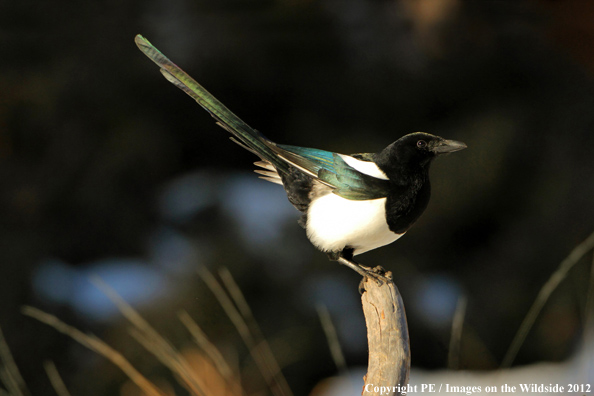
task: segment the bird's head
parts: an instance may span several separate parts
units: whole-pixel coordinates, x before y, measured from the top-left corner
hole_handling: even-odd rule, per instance
[[[378,153],[378,159],[385,164],[389,164],[393,166],[401,167],[403,166],[415,168],[419,166],[423,168],[428,167],[432,159],[440,155],[461,150],[467,147],[464,143],[458,141],[445,139],[428,133],[420,132],[416,132],[404,136],[399,139],[387,147],[380,153]]]

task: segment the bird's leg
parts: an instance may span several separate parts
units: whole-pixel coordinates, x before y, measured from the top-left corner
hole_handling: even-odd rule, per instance
[[[359,264],[345,258],[341,256],[340,256],[335,260],[339,263],[350,268],[351,269],[355,271],[360,275],[364,277],[367,277],[371,268],[363,266]]]
[[[381,286],[385,282],[387,283],[391,281],[390,277],[385,276],[385,270],[380,266],[375,267],[373,268],[362,265],[353,260],[353,249],[347,248],[340,252],[333,252],[328,254],[330,260],[335,261],[350,268],[365,278],[373,278]]]

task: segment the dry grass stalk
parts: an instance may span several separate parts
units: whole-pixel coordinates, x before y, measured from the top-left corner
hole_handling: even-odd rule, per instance
[[[218,349],[208,338],[201,328],[194,321],[187,312],[183,311],[178,313],[180,321],[183,323],[194,339],[195,343],[201,348],[217,370],[224,379],[229,387],[233,390],[234,394],[243,394],[241,386],[236,379],[240,377],[234,374],[232,369]]]
[[[589,237],[572,250],[570,254],[564,259],[556,270],[542,287],[538,295],[520,326],[503,360],[501,368],[510,368],[520,348],[524,342],[535,321],[551,294],[565,278],[568,272],[580,261],[583,256],[594,248],[594,232]]]
[[[292,396],[292,393],[272,353],[268,344],[261,336],[259,329],[254,334],[246,322],[246,321],[236,306],[236,304],[243,307],[244,311],[247,304],[235,282],[230,282],[227,278],[227,285],[232,287],[229,293],[237,298],[239,302],[234,302],[213,275],[205,267],[201,266],[198,270],[199,274],[211,291],[215,296],[230,319],[236,328],[270,389],[275,396]],[[253,318],[248,306],[249,317]]]
[[[182,354],[165,339],[110,287],[98,278],[93,278],[93,283],[108,296],[118,308],[124,317],[134,326],[129,333],[162,363],[181,378],[182,382],[190,392],[196,395],[205,396],[205,387],[203,379],[199,377],[184,358]]]
[[[11,353],[2,331],[0,330],[0,361],[2,365],[0,369],[0,379],[7,388],[8,392],[7,394],[13,396],[24,396],[25,394],[29,394],[25,383],[20,373]]]
[[[45,370],[55,391],[58,396],[71,396],[60,375],[55,365],[52,361],[45,361],[44,366]]]
[[[185,359],[186,359],[196,372],[199,372],[204,379],[207,393],[213,396],[242,396],[246,393],[238,386],[230,385],[226,378],[221,374],[210,358],[197,348],[192,346],[181,351]]]
[[[585,307],[583,339],[583,346],[594,345],[594,254],[593,256],[590,271],[590,276],[588,289]],[[592,370],[591,368],[594,363],[594,356],[590,353],[586,352],[584,355],[583,377],[584,375],[583,383],[594,383],[594,378],[591,377]]]
[[[461,343],[464,319],[466,311],[467,301],[466,297],[461,296],[458,301],[452,323],[452,328],[449,346],[448,359],[448,368],[452,370],[456,370],[459,368],[459,364],[461,347]]]
[[[125,357],[92,334],[86,334],[75,328],[66,324],[54,316],[32,307],[25,306],[23,309],[24,314],[40,321],[52,327],[58,331],[70,337],[82,345],[103,356],[109,360],[118,367],[138,386],[148,395],[153,396],[166,396],[166,394],[134,368],[130,362]]]
[[[344,375],[348,374],[348,370],[345,358],[342,352],[342,348],[341,348],[336,330],[326,306],[321,304],[316,307],[319,318],[326,337],[333,360],[337,367],[340,374]]]
[[[228,269],[224,267],[219,270],[219,274],[228,292],[234,303],[238,308],[248,327],[250,333],[257,344],[264,361],[267,365],[269,371],[286,396],[292,395],[290,389],[282,373],[280,366],[277,361],[268,342],[265,338],[257,322],[254,317],[245,297]]]

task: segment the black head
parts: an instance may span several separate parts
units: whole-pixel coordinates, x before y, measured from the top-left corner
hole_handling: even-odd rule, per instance
[[[416,132],[404,136],[399,139],[387,147],[380,153],[379,152],[375,162],[382,168],[388,168],[393,167],[398,168],[407,167],[411,169],[428,168],[431,160],[440,155],[461,150],[467,147],[464,143],[457,141],[445,139],[441,137],[422,132]]]

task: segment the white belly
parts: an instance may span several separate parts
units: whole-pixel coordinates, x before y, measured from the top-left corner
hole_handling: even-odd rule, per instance
[[[386,198],[362,201],[344,199],[334,194],[330,193],[311,202],[308,211],[308,217],[306,229],[307,235],[311,242],[321,250],[327,252],[337,252],[348,246],[354,249],[354,254],[359,254],[393,242],[403,235],[394,233],[389,230],[386,220],[385,209]]]

